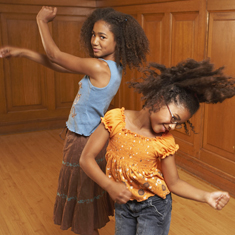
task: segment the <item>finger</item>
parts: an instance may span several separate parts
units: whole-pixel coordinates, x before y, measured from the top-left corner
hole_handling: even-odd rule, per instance
[[[225,207],[228,202],[229,202],[229,197],[226,196],[228,195],[224,195],[220,198],[221,199],[217,201],[216,205],[216,209],[220,210],[224,207]]]
[[[1,58],[6,57],[9,53],[9,51],[6,47],[4,50],[3,48],[0,52],[0,56]]]
[[[54,7],[54,9],[53,13],[56,14],[57,14],[57,7]]]

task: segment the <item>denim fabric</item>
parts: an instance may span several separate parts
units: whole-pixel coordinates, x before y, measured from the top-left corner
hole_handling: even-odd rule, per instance
[[[155,196],[151,197],[146,200],[141,202],[135,201],[137,200],[129,201],[125,204],[121,204],[115,203],[115,235],[167,235],[169,231],[171,219],[172,201],[171,194],[167,194],[166,199],[163,199],[155,195]]]

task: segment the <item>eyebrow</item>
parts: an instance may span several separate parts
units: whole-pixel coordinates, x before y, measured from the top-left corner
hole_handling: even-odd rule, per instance
[[[106,36],[108,35],[103,32],[99,32],[96,34],[100,35],[104,35]],[[97,33],[94,31],[92,31],[92,33]]]
[[[177,120],[181,120],[180,116],[177,114],[173,114],[173,116],[177,118]]]

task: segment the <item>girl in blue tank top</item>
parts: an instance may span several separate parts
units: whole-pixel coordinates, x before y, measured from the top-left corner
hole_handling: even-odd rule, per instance
[[[54,209],[54,223],[60,225],[63,230],[70,228],[75,233],[83,235],[98,235],[98,229],[104,226],[109,220],[108,216],[113,214],[113,201],[106,192],[89,178],[80,168],[79,161],[81,153],[90,135],[96,129],[100,122],[100,117],[103,117],[109,106],[121,83],[122,69],[125,71],[126,67],[135,68],[139,68],[146,59],[146,54],[149,49],[148,40],[143,30],[139,24],[132,16],[115,11],[111,8],[97,9],[87,18],[82,27],[81,32],[81,41],[90,54],[91,58],[82,58],[60,51],[51,36],[47,23],[51,21],[55,18],[58,9],[54,7],[43,7],[39,12],[37,16],[37,21],[41,37],[47,56],[27,49],[11,47],[7,46],[0,49],[0,57],[7,58],[21,56],[42,64],[56,71],[68,73],[85,74],[84,78],[79,83],[79,90],[72,106],[68,121],[65,123],[68,129],[64,145],[62,166],[60,172],[58,189]],[[105,171],[105,146],[97,158],[97,162],[103,171]]]

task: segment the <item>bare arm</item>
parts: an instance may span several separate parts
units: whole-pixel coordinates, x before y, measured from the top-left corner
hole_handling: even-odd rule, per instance
[[[106,176],[100,168],[95,160],[95,158],[102,149],[109,138],[109,133],[105,128],[103,124],[101,123],[92,135],[90,136],[88,141],[82,153],[80,160],[80,165],[86,174],[94,181],[98,184],[110,194],[111,198],[119,203],[126,203],[130,198],[131,194],[130,192],[123,183],[118,183],[113,181]]]
[[[58,72],[70,73],[72,72],[58,65],[51,62],[46,55],[42,54],[39,53],[28,49],[22,48],[13,47],[9,46],[5,46],[0,49],[0,58],[22,57],[26,58],[43,65],[49,68]]]
[[[103,83],[105,78],[109,81],[110,76],[110,72],[108,67],[104,65],[104,63],[99,60],[95,58],[83,58],[79,57],[60,51],[60,50],[55,43],[49,31],[48,22],[52,21],[55,17],[57,12],[57,7],[42,7],[37,16],[37,22],[39,29],[40,34],[45,51],[48,57],[52,62],[57,64],[73,72],[78,73],[85,74],[89,76],[91,80],[93,79],[98,81],[102,79],[101,83]],[[107,82],[104,84],[107,85]]]
[[[230,197],[228,193],[219,191],[215,192],[207,192],[203,190],[197,188],[191,185],[184,181],[179,178],[175,162],[175,155],[171,155],[166,157],[166,158],[162,160],[162,170],[166,184],[171,192],[176,194],[177,195],[185,198],[207,203],[214,208],[219,210],[223,208],[228,202]]]

